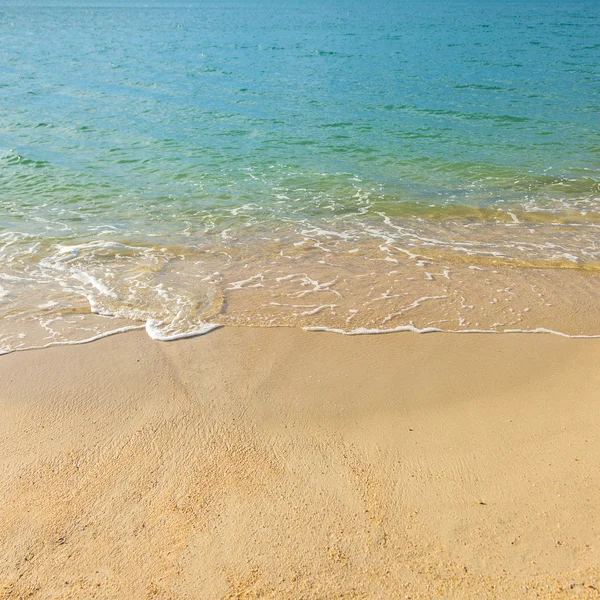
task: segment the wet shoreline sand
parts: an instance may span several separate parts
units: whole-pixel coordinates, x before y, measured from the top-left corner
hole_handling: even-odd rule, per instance
[[[215,242],[189,240],[188,247],[135,246],[107,240],[72,245],[59,244],[42,252],[31,245],[24,263],[7,261],[0,275],[0,353],[85,341],[127,328],[146,327],[149,336],[163,341],[205,333],[216,326],[293,327],[351,332],[366,330],[373,333],[407,330],[519,332],[547,330],[573,337],[600,336],[600,313],[598,309],[600,269],[594,237],[572,254],[580,240],[572,230],[553,225],[543,233],[515,223],[485,227],[476,222],[450,223],[451,233],[429,223],[430,233],[420,230],[386,220],[388,230],[371,229],[368,236],[323,230],[282,231],[264,228],[262,238],[245,233]]]
[[[287,329],[224,328],[203,337],[169,343],[153,342],[142,331],[118,335],[86,345],[17,353],[0,357],[0,524],[0,598],[470,598],[596,598],[600,589],[600,496],[598,412],[600,340],[576,340],[547,335],[505,335],[399,334],[352,337]]]

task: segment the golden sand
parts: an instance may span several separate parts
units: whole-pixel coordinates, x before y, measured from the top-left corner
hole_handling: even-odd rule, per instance
[[[66,599],[383,598],[598,598],[600,594],[600,370],[600,340],[571,340],[548,335],[509,335],[403,334],[351,337],[286,329],[224,329],[203,337],[168,344],[152,342],[142,331],[119,335],[86,345],[16,353],[0,359],[0,598]]]

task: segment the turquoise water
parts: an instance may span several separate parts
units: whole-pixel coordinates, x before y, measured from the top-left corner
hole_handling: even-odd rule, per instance
[[[286,249],[310,245],[344,253],[344,267],[357,275],[370,255],[372,240],[401,242],[412,253],[436,243],[449,263],[459,244],[470,241],[460,228],[473,227],[472,254],[510,260],[593,265],[599,261],[600,183],[600,4],[594,1],[316,2],[113,2],[101,1],[3,2],[0,7],[0,248],[5,267],[0,307],[10,324],[6,347],[12,349],[20,318],[35,319],[48,296],[65,315],[83,297],[95,311],[137,322],[161,322],[174,334],[196,331],[206,308],[227,290],[226,266],[253,270],[248,261],[268,265]],[[177,307],[195,305],[193,324],[172,327],[173,314],[155,290],[168,288]],[[261,323],[259,303],[244,299],[247,321]],[[172,266],[183,258],[197,265],[183,274]],[[189,286],[190,277],[211,282],[207,285]],[[132,287],[145,290],[143,297],[132,295]],[[205,279],[217,271],[224,280]]]

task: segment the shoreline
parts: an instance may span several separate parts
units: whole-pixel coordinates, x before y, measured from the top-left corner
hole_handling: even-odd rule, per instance
[[[168,340],[192,335],[219,326],[289,327],[374,332],[408,330],[475,331],[532,331],[543,329],[574,336],[600,335],[598,300],[600,277],[594,248],[582,245],[581,256],[566,250],[560,239],[522,243],[513,228],[502,226],[500,239],[490,233],[489,241],[476,223],[451,224],[463,241],[451,251],[441,241],[389,223],[386,230],[375,229],[368,240],[339,231],[294,231],[300,241],[279,236],[276,226],[269,236],[246,246],[243,239],[210,243],[198,239],[180,247],[136,246],[108,240],[65,246],[57,243],[38,256],[33,239],[21,251],[27,258],[20,262],[7,259],[0,288],[0,352],[48,345],[49,341],[78,341],[98,337],[116,329],[144,324],[151,338]],[[536,253],[548,246],[552,252],[565,252],[559,269],[551,255],[535,267]],[[526,256],[510,258],[509,248]],[[569,244],[578,242],[566,236]]]
[[[224,327],[208,335],[157,345],[140,330],[102,339],[90,344],[49,348],[44,352],[18,352],[0,357],[0,598],[276,598],[280,597],[481,598],[597,598],[600,588],[600,468],[600,440],[597,432],[600,340],[518,335],[311,335],[299,329]]]
[[[460,334],[473,334],[480,335],[484,334],[503,335],[546,334],[571,339],[600,339],[600,334],[571,334],[542,327],[531,329],[516,329],[494,330],[479,329],[447,330],[432,327],[420,329],[410,325],[404,325],[389,329],[377,329],[359,328],[351,330],[344,330],[320,326],[312,326],[298,327],[289,325],[259,326],[229,325],[210,323],[206,323],[203,330],[197,332],[193,331],[166,337],[158,337],[149,333],[149,324],[126,326],[104,332],[86,339],[50,342],[44,345],[12,349],[0,352],[0,357],[15,353],[49,349],[57,347],[87,345],[109,337],[135,331],[145,331],[149,339],[155,342],[175,342],[204,336],[223,328],[232,329],[280,329],[302,331],[316,333],[328,333],[345,336],[376,336],[402,333],[425,334],[441,334],[445,335]]]

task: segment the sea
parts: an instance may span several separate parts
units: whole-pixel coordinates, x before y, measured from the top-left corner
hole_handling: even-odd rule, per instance
[[[284,326],[358,334],[391,332],[550,332],[570,336],[600,336],[600,2],[594,0],[202,0],[0,0],[0,352],[84,342],[129,329],[145,329],[154,339],[169,340],[206,333],[219,326]]]

